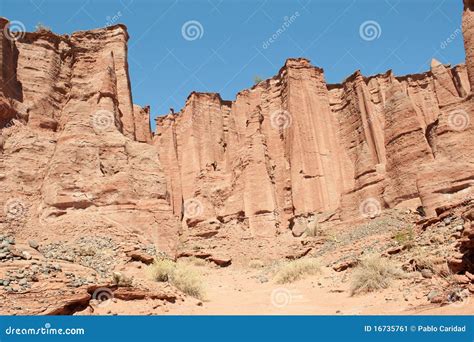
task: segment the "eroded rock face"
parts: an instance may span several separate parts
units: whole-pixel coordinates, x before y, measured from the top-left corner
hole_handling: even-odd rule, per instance
[[[216,93],[191,93],[182,111],[157,118],[157,133],[150,132],[150,108],[133,105],[127,63],[127,30],[121,25],[62,36],[46,31],[27,33],[15,40],[2,34],[0,48],[0,205],[5,209],[1,214],[2,229],[29,237],[47,234],[73,236],[98,231],[103,234],[154,242],[161,250],[175,255],[182,227],[187,234],[200,239],[227,236],[269,238],[286,233],[295,236],[315,233],[324,223],[376,217],[384,208],[405,207],[415,209],[422,206],[427,216],[436,216],[443,207],[471,199],[474,179],[473,151],[472,48],[472,2],[466,0],[463,19],[467,64],[451,67],[433,59],[430,71],[420,74],[398,77],[389,72],[367,78],[357,71],[341,84],[326,84],[323,69],[312,66],[307,59],[289,59],[276,76],[238,93],[234,101],[225,101]],[[0,19],[0,29],[9,23]]]
[[[462,24],[464,39],[466,55],[466,62],[471,88],[474,87],[474,1],[470,0],[463,0],[464,4],[464,8],[462,20]]]
[[[191,227],[216,216],[220,221],[241,220],[254,233],[268,236],[291,229],[295,235],[301,235],[316,216],[349,219],[386,208],[404,205],[414,208],[422,204],[429,215],[436,215],[436,207],[465,196],[472,186],[473,166],[469,156],[473,149],[471,117],[472,101],[465,97],[470,91],[466,82],[456,82],[467,77],[463,67],[450,69],[434,61],[431,72],[398,78],[389,73],[368,78],[356,73],[340,85],[326,85],[322,70],[311,66],[307,60],[288,60],[278,76],[240,93],[232,103],[223,101],[215,94],[192,94],[182,112],[157,119],[158,131],[155,139],[171,188],[174,212],[183,216]],[[199,209],[187,214],[186,201],[197,201]]]
[[[470,64],[449,67],[433,59],[430,72],[396,78],[391,72],[366,78],[357,72],[340,84],[330,85],[325,83],[323,70],[312,66],[307,59],[290,59],[276,76],[239,93],[234,102],[223,101],[218,94],[191,93],[183,110],[157,119],[157,133],[154,138],[170,187],[174,213],[181,216],[188,227],[209,227],[212,220],[219,222],[215,227],[238,226],[242,235],[268,236],[290,231],[297,237],[328,220],[347,220],[378,215],[383,208],[404,207],[414,209],[422,205],[427,216],[436,216],[438,209],[448,204],[460,203],[471,195],[474,182],[474,165],[471,157],[474,147],[471,88],[468,75]],[[467,37],[466,48],[471,44]]]
[[[151,141],[148,109],[132,105],[127,65],[127,45],[128,35],[125,27],[119,25],[102,29],[74,33],[70,36],[59,36],[47,31],[28,33],[16,40],[3,37],[0,64],[5,76],[8,72],[16,82],[1,82],[0,99],[10,107],[2,107],[2,151],[0,155],[0,198],[2,231],[14,231],[17,236],[53,236],[57,239],[97,232],[106,235],[154,242],[161,250],[172,253],[178,235],[179,223],[171,210],[165,177],[155,147],[146,143]],[[3,108],[13,111],[13,115],[7,113]]]

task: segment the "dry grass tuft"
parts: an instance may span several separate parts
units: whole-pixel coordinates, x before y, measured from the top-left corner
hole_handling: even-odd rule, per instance
[[[163,258],[159,259],[156,259],[152,265],[149,268],[152,279],[158,282],[166,282],[170,280],[170,277],[172,273],[173,273],[176,266],[176,263],[171,260]]]
[[[203,283],[200,275],[187,261],[175,263],[174,261],[167,259],[157,259],[149,268],[152,279],[159,282],[168,282],[183,292],[196,298],[202,299],[204,296],[204,292]]]
[[[113,272],[112,276],[112,280],[113,284],[118,286],[121,287],[127,287],[132,286],[133,282],[133,278],[132,277],[128,277],[119,272]]]
[[[185,293],[196,298],[203,299],[204,295],[204,291],[203,284],[200,274],[191,267],[187,265],[180,264],[178,263],[170,279],[170,283]]]
[[[256,259],[249,261],[249,267],[254,269],[263,268],[265,266],[263,262],[260,260]]]
[[[277,272],[275,276],[276,283],[282,284],[291,283],[295,281],[303,278],[308,275],[313,275],[319,273],[321,270],[321,266],[318,260],[313,258],[304,258],[288,262],[283,264]]]
[[[389,287],[394,279],[401,278],[403,273],[393,262],[388,259],[375,255],[370,255],[359,262],[358,266],[354,269],[351,290],[351,295],[376,291],[382,289]]]
[[[413,255],[413,262],[416,270],[420,271],[424,269],[430,270],[434,273],[438,272],[437,271],[437,268],[435,263],[434,258],[425,251],[419,248],[420,249],[416,249]]]

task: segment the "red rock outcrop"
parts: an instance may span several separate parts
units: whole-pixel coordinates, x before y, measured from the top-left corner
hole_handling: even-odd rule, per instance
[[[466,56],[466,63],[468,71],[469,81],[472,89],[474,86],[474,1],[470,0],[463,0],[464,4],[464,8],[462,20],[462,26],[465,46]]]
[[[469,124],[473,103],[465,97],[470,91],[466,78],[466,69],[460,66],[451,69],[433,60],[431,72],[395,78],[392,73],[366,78],[357,72],[340,85],[326,85],[322,69],[312,67],[306,59],[288,60],[277,76],[238,94],[235,102],[222,101],[217,94],[191,94],[184,109],[180,113],[158,118],[155,142],[167,175],[175,214],[182,215],[189,225],[206,224],[214,218],[225,224],[233,220],[242,222],[254,234],[271,235],[291,229],[294,235],[301,235],[312,222],[331,218],[349,219],[386,208],[404,205],[415,208],[423,204],[428,215],[435,215],[437,206],[453,201],[456,196],[461,199],[472,186],[474,171],[469,155],[473,151],[472,128]],[[189,213],[186,207],[187,201],[192,205]]]
[[[169,183],[174,213],[181,216],[188,226],[196,228],[212,226],[216,229],[231,226],[238,226],[241,234],[271,236],[291,230],[294,236],[300,236],[306,230],[328,220],[346,220],[377,215],[383,208],[404,207],[415,209],[421,205],[428,216],[436,216],[438,208],[465,200],[474,186],[474,165],[470,156],[474,151],[470,70],[471,64],[449,67],[433,59],[430,71],[420,74],[397,77],[390,72],[366,78],[357,71],[340,85],[325,84],[323,69],[312,66],[307,59],[288,59],[278,75],[238,94],[234,101],[223,101],[218,94],[192,93],[183,110],[157,119],[157,133],[154,139]],[[464,21],[468,59],[470,52],[471,6],[466,1]]]
[[[149,110],[132,105],[127,59],[127,32],[124,26],[119,25],[101,29],[74,33],[70,36],[59,36],[47,31],[28,33],[14,39],[3,38],[0,65],[4,76],[15,81],[7,82],[2,79],[0,98],[11,106],[2,108],[2,125],[3,154],[0,151],[0,198],[2,231],[13,231],[20,236],[47,235],[55,235],[59,239],[96,231],[106,235],[115,235],[153,242],[164,251],[172,252],[178,236],[179,224],[171,209],[165,178],[155,148],[146,142],[151,142]],[[3,108],[15,111],[12,116]],[[2,19],[2,25],[8,24]]]
[[[45,229],[59,235],[82,234],[97,230],[106,234],[152,240],[163,250],[172,252],[178,242],[181,223],[185,233],[202,238],[212,237],[219,231],[244,237],[271,237],[288,232],[298,237],[322,224],[376,216],[383,208],[422,206],[428,216],[434,216],[447,204],[461,203],[471,196],[474,181],[472,116],[473,110],[473,1],[465,0],[463,21],[467,63],[453,67],[432,60],[430,72],[399,77],[390,72],[366,78],[357,71],[341,84],[326,84],[323,69],[312,66],[306,58],[288,59],[277,75],[237,94],[235,101],[225,101],[216,93],[191,93],[182,111],[157,118],[157,133],[150,132],[150,108],[133,105],[127,63],[127,30],[121,25],[60,36],[44,30],[15,37],[2,35],[0,47],[0,205],[5,208],[0,221],[3,230],[14,230],[17,234],[40,236]],[[9,23],[1,18],[1,30]]]

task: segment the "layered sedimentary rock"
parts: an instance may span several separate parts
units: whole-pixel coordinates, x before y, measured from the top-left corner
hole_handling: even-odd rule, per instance
[[[472,89],[474,83],[474,1],[470,0],[463,0],[464,4],[464,8],[462,20],[462,24],[466,55],[466,63],[468,71],[469,81]]]
[[[366,78],[358,71],[339,84],[327,84],[322,69],[313,66],[304,58],[288,59],[276,76],[238,93],[234,101],[226,101],[214,93],[191,93],[182,111],[157,118],[157,133],[150,131],[150,108],[133,105],[127,62],[127,30],[122,25],[61,36],[44,30],[17,36],[2,35],[0,47],[0,204],[4,209],[1,219],[2,229],[38,235],[43,231],[81,233],[96,230],[108,234],[152,240],[163,250],[172,252],[179,239],[180,231],[206,238],[220,233],[242,237],[270,237],[285,233],[299,236],[313,232],[324,224],[373,217],[385,208],[402,207],[417,209],[429,216],[436,216],[445,206],[464,202],[473,195],[474,169],[472,158],[474,144],[472,80],[473,22],[471,1],[465,1],[463,21],[467,64],[452,67],[433,60],[429,72],[399,77],[390,72]],[[0,19],[2,32],[8,21]]]
[[[438,210],[446,205],[464,201],[471,193],[474,183],[474,166],[471,155],[474,151],[471,89],[472,83],[472,2],[465,1],[464,25],[467,65],[450,66],[433,59],[430,71],[420,74],[397,77],[390,72],[366,78],[357,71],[341,84],[326,84],[322,68],[313,67],[307,59],[289,59],[278,75],[238,94],[234,101],[223,101],[218,94],[191,93],[183,110],[157,119],[157,133],[154,139],[168,180],[174,212],[190,227],[223,227],[239,224],[242,233],[267,236],[289,231],[298,236],[328,220],[348,220],[376,215],[384,208],[403,207],[422,210],[429,216],[436,216]]]
[[[329,218],[344,220],[369,215],[374,211],[402,205],[414,208],[424,206],[428,215],[435,215],[437,206],[463,196],[472,187],[474,170],[469,154],[473,151],[472,127],[469,123],[472,111],[471,102],[466,96],[470,91],[465,67],[450,68],[434,60],[430,71],[422,74],[396,78],[392,73],[366,78],[357,72],[340,85],[326,85],[322,70],[313,66],[305,59],[288,60],[277,76],[238,94],[235,102],[222,101],[217,94],[191,94],[182,112],[158,118],[155,141],[170,184],[174,211],[192,226],[217,218],[222,224],[232,220],[244,221],[252,233],[270,235],[291,229],[294,235],[300,235],[315,221],[323,221]],[[186,201],[197,201],[199,209],[187,214]]]
[[[103,29],[75,33],[70,36],[59,36],[47,31],[23,34],[18,37],[4,37],[0,62],[3,73],[1,97],[14,115],[8,114],[2,108],[2,151],[0,155],[0,204],[2,208],[2,231],[15,230],[17,234],[40,235],[46,228],[49,234],[58,234],[57,238],[97,231],[107,235],[136,236],[156,243],[162,250],[171,251],[178,235],[179,223],[172,212],[166,182],[155,148],[146,142],[151,141],[148,109],[132,105],[127,63],[127,45],[128,35],[125,27],[119,25]],[[4,82],[5,76],[15,81]]]

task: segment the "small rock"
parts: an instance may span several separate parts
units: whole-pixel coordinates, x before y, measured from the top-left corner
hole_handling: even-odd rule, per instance
[[[422,277],[425,278],[429,279],[433,277],[433,272],[431,270],[427,269],[422,269],[421,272]]]
[[[396,246],[394,247],[393,247],[387,250],[386,253],[389,255],[393,255],[401,252],[404,248],[404,246]]]
[[[432,303],[436,303],[438,304],[443,302],[443,297],[441,296],[437,296],[432,298],[431,298],[430,302]]]
[[[23,251],[22,254],[22,258],[26,259],[27,260],[31,260],[32,258],[31,254],[26,251]]]
[[[212,256],[208,258],[210,259],[209,260],[213,262],[217,265],[221,267],[225,267],[229,266],[232,262],[232,260],[230,257]]]
[[[139,251],[134,251],[129,253],[128,254],[128,258],[129,256],[132,260],[141,262],[147,265],[149,265],[153,263],[154,259],[154,257],[146,253]]]
[[[353,267],[357,265],[358,261],[355,259],[351,259],[342,262],[334,266],[333,265],[333,270],[337,272],[340,272]]]
[[[431,290],[427,296],[428,301],[432,302],[432,299],[439,296],[439,292],[436,290]]]
[[[34,240],[29,240],[28,242],[30,247],[36,250],[40,247],[39,246],[38,242],[37,242]]]

